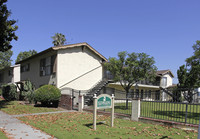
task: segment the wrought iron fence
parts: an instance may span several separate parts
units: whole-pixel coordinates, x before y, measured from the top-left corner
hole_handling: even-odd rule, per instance
[[[151,118],[156,119],[171,121],[183,123],[188,124],[199,124],[200,110],[200,104],[181,103],[174,102],[156,101],[141,101],[141,112],[140,116],[143,117]]]

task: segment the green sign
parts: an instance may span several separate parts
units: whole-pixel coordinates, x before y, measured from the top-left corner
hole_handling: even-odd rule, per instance
[[[109,95],[103,94],[99,96],[98,95],[97,102],[97,109],[100,109],[111,108],[111,97]]]

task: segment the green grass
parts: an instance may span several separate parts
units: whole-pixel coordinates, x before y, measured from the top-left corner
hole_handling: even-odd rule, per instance
[[[141,116],[144,117],[149,117],[157,119],[161,119],[165,120],[181,122],[185,122],[186,110],[186,104],[170,103],[150,102],[142,102],[141,105]],[[187,119],[187,123],[194,124],[199,124],[200,109],[200,105],[196,105],[188,104],[188,110]]]
[[[184,123],[185,122],[186,110],[186,104],[167,103],[153,102],[147,102],[143,101],[142,103],[141,101],[141,117],[147,117],[155,119],[160,119],[164,120],[180,122]],[[188,124],[199,124],[200,112],[200,105],[198,105],[188,104],[188,108],[187,121]],[[126,109],[126,105],[125,102],[123,103],[115,103],[115,113],[120,113],[124,114],[131,115],[131,103],[128,103],[128,109]],[[106,109],[105,111],[111,111],[110,109]]]
[[[0,100],[0,110],[8,114],[14,115],[23,114],[27,114],[36,113],[47,112],[60,111],[63,109],[55,108],[39,107],[35,107],[32,105],[27,105],[23,104],[18,101],[12,101],[8,102],[4,100]]]
[[[178,139],[189,138],[197,138],[197,132],[193,131],[186,131],[179,129],[164,126],[148,124],[147,123],[137,122],[115,118],[114,123],[114,127],[110,127],[110,117],[106,116],[98,116],[97,121],[97,129],[95,132],[93,129],[93,114],[87,113],[72,112],[70,113],[66,113],[52,114],[44,115],[30,116],[20,117],[19,119],[26,123],[31,125],[57,138],[62,139],[70,138],[79,139],[92,139],[97,138],[95,139],[112,138],[137,138],[141,139],[142,138],[174,138]]]
[[[0,139],[8,139],[2,130],[0,130]]]

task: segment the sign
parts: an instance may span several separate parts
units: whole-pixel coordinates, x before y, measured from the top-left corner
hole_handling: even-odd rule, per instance
[[[111,105],[111,98],[112,100],[111,96],[110,96],[106,94],[103,94],[97,97],[97,109],[102,109],[109,108],[113,107]]]
[[[111,111],[111,127],[115,126],[114,125],[114,97],[113,93],[112,96],[110,96],[106,94],[99,95],[97,98],[96,94],[94,94],[93,101],[94,106],[93,113],[93,129],[96,130],[96,123],[97,113],[97,109],[102,109],[109,108],[113,109]]]

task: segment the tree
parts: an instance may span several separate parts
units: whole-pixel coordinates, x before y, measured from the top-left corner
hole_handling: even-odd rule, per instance
[[[53,42],[54,46],[61,46],[65,44],[66,40],[65,35],[64,35],[60,33],[56,33],[52,38],[53,40],[52,44]]]
[[[178,78],[179,82],[178,87],[183,93],[185,100],[187,100],[190,104],[193,100],[193,95],[197,94],[195,93],[193,93],[193,89],[199,87],[200,85],[200,41],[196,41],[196,44],[193,45],[194,52],[193,56],[190,57],[186,59],[186,65],[181,65],[177,71]]]
[[[8,20],[8,19],[11,14],[11,12],[7,10],[7,7],[5,3],[8,1],[6,0],[0,0],[0,51],[2,51],[3,52],[8,50],[12,48],[12,45],[10,43],[13,39],[16,40],[19,38],[15,35],[15,32],[18,28],[18,26],[14,25],[16,22],[15,20]]]
[[[29,50],[29,51],[20,52],[17,57],[16,62],[15,60],[16,63],[25,59],[33,55],[37,54],[37,51],[33,50]]]
[[[156,69],[154,58],[144,53],[130,53],[130,54],[124,51],[118,53],[118,59],[110,57],[108,63],[105,63],[105,68],[106,66],[107,70],[111,72],[114,77],[113,81],[115,82],[119,82],[123,88],[126,92],[126,100],[127,98],[126,104],[126,108],[128,108],[128,99],[129,91],[132,85],[137,83],[142,80],[149,80],[147,81],[153,82],[155,78],[157,67]]]
[[[6,67],[11,66],[11,60],[12,62],[11,57],[13,53],[13,51],[9,50],[5,52],[0,52],[0,70]]]
[[[190,57],[186,59],[186,66],[188,67],[186,67],[188,71],[190,78],[190,82],[189,82],[191,86],[196,87],[200,87],[200,41],[198,40],[195,42],[197,43],[192,46],[194,51],[193,56]]]

